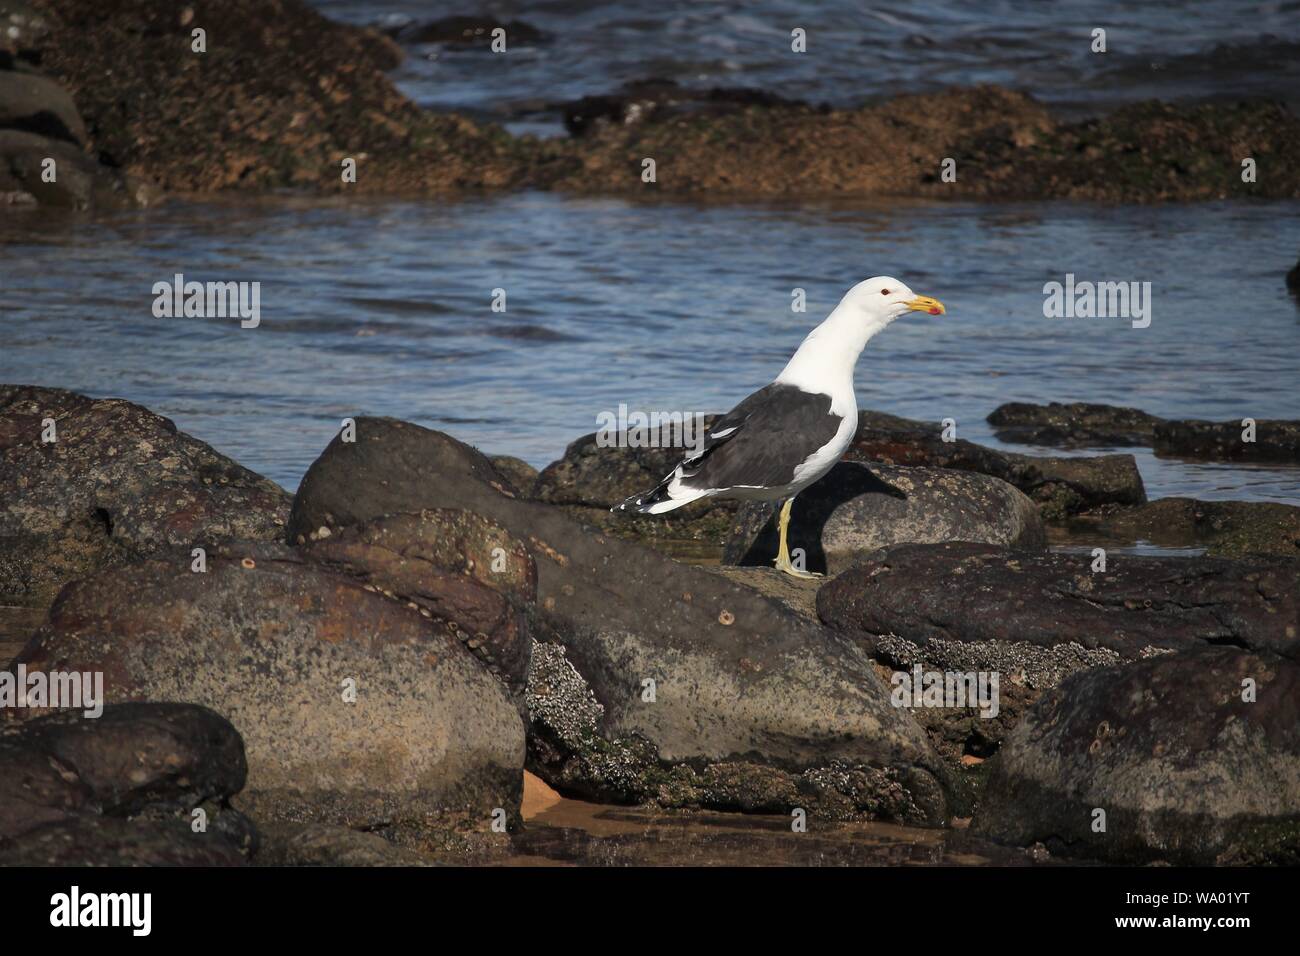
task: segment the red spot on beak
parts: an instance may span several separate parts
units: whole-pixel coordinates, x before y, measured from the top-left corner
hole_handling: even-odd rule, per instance
[[[930,315],[937,315],[941,314],[940,309],[931,307],[928,311]]]

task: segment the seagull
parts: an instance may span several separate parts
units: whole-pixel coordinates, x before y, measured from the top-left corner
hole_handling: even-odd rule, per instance
[[[794,497],[827,473],[848,448],[856,432],[858,420],[853,381],[856,362],[869,339],[909,311],[943,315],[947,309],[935,298],[918,295],[897,279],[885,276],[867,279],[852,287],[825,320],[810,332],[776,379],[749,396],[709,428],[699,451],[681,462],[651,490],[627,499],[610,511],[659,515],[700,499],[721,498],[782,502],[779,517],[779,550],[774,562],[776,569],[798,578],[819,577],[792,565],[786,539]]]

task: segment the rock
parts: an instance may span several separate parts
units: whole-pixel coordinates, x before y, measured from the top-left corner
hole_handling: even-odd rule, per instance
[[[960,439],[944,441],[936,425],[899,419],[881,421],[871,413],[863,413],[859,429],[846,455],[847,460],[955,469],[991,475],[1011,484],[1041,504],[1044,518],[1051,520],[1106,504],[1138,504],[1146,501],[1145,488],[1132,455],[1112,455],[1096,457],[1037,457],[997,451]]]
[[[863,661],[854,662],[861,699],[840,701],[841,709],[834,709],[816,672],[800,667],[793,673],[769,673],[767,681],[812,694],[812,700],[763,694],[767,717],[758,719],[757,709],[734,701],[748,695],[749,687],[737,686],[734,676],[716,669],[696,677],[697,663],[688,659],[677,666],[686,673],[689,692],[699,696],[691,712],[670,715],[674,723],[692,715],[714,740],[690,751],[665,752],[661,732],[645,728],[613,736],[606,727],[612,710],[559,643],[539,643],[534,650],[528,700],[531,719],[530,765],[542,778],[562,792],[607,802],[653,802],[666,807],[781,813],[800,807],[819,819],[884,818],[923,826],[945,821],[948,801],[963,799],[922,738],[919,729],[902,711],[884,703],[886,692]],[[746,723],[745,732],[758,723],[748,753],[730,744],[716,750],[717,728],[712,721]],[[678,692],[669,672],[658,669],[656,703]],[[827,747],[833,729],[854,724],[862,736]],[[828,724],[809,724],[812,706],[834,715]],[[906,756],[884,757],[885,738],[891,738]],[[740,668],[760,674],[767,666],[742,656]],[[707,692],[708,687],[729,688],[724,695]]]
[[[1205,647],[1134,663],[1075,674],[1044,696],[1013,731],[993,761],[974,831],[1017,846],[1042,841],[1052,852],[1122,863],[1170,862],[1176,865],[1300,863],[1300,666],[1290,660],[1228,647]],[[1094,832],[1099,810],[1104,812],[1104,831]]]
[[[1300,169],[1287,168],[1267,182],[1242,183],[1234,142],[1251,141],[1259,154],[1290,155],[1300,149],[1300,121],[1279,103],[1132,104],[1106,116],[1068,123],[1056,121],[1031,97],[996,87],[980,86],[898,97],[855,108],[821,110],[799,105],[756,105],[719,114],[687,113],[605,128],[600,135],[556,144],[557,161],[546,166],[547,180],[557,188],[583,193],[644,191],[640,162],[647,155],[657,158],[655,189],[664,193],[721,196],[901,196],[988,201],[1050,198],[1123,202],[1207,200],[1230,197],[1293,198],[1300,196]],[[964,172],[955,182],[944,182],[935,156],[953,157]],[[888,141],[888,151],[874,147]]]
[[[1295,655],[1299,567],[1277,558],[1239,562],[1211,559],[1111,557],[1107,572],[1093,574],[1091,553],[1022,553],[985,545],[950,543],[893,546],[823,585],[815,598],[822,621],[850,636],[886,668],[886,681],[899,672],[929,674],[998,674],[996,708],[924,706],[911,709],[941,754],[952,759],[991,756],[1041,693],[1076,671],[1107,666],[1177,649],[1219,643],[1278,648]]]
[[[455,510],[427,510],[418,514],[390,515],[336,532],[308,543],[305,552],[311,561],[338,569],[404,602],[413,603],[422,613],[454,624],[454,635],[494,673],[498,673],[515,691],[523,691],[533,641],[524,616],[524,608],[535,602],[537,569],[526,547],[497,524],[470,512]]]
[[[1104,509],[1073,519],[1070,525],[1073,534],[1085,530],[1124,543],[1148,541],[1162,547],[1175,548],[1204,547],[1211,556],[1231,557],[1253,554],[1271,554],[1300,558],[1300,508],[1278,502],[1205,501],[1185,498],[1163,498],[1133,508]]]
[[[489,48],[495,30],[504,30],[507,46],[540,42],[546,38],[543,32],[523,21],[500,21],[488,16],[449,16],[432,21],[399,28],[394,37],[405,44],[441,44],[453,47]]]
[[[1068,647],[1077,652],[1080,664],[1138,660],[1156,654],[1218,643],[1300,657],[1300,564],[1276,558],[1236,559],[1110,556],[1105,572],[1093,572],[1091,554],[1023,553],[986,545],[952,543],[895,546],[829,581],[817,594],[817,610],[823,622],[860,640],[871,654],[896,659],[901,645],[913,649],[908,656],[948,665],[952,657],[983,658],[980,669],[1014,671],[1043,652]],[[1032,667],[1031,684],[1049,685],[1062,676],[1058,669],[1043,680]],[[993,648],[1001,649],[1002,660],[989,660]]]
[[[107,705],[98,718],[84,718],[80,712],[65,712],[19,722],[0,723],[0,865],[157,865],[173,863],[228,865],[239,864],[255,845],[257,835],[246,819],[226,807],[227,799],[243,786],[246,768],[242,741],[228,721],[205,707],[169,703],[128,703]],[[201,807],[209,824],[203,833],[192,832],[193,812]]]
[[[1040,404],[1013,402],[998,406],[986,419],[995,427],[995,435],[1001,440],[1026,444],[1057,446],[1069,448],[1105,446],[1148,446],[1152,444],[1155,427],[1164,420],[1134,408],[1080,402]]]
[[[0,129],[0,205],[18,205],[35,204],[84,210],[92,208],[112,209],[151,204],[155,195],[149,188],[128,177],[100,165],[71,143],[20,130]],[[47,167],[47,160],[54,160],[55,182],[46,182],[42,175]]]
[[[302,480],[289,524],[290,535],[319,527],[328,513],[340,527],[432,506],[466,509],[490,518],[527,543],[538,563],[537,632],[529,679],[530,769],[561,792],[617,801],[744,809],[791,809],[790,798],[815,815],[874,814],[929,824],[945,819],[952,791],[946,792],[947,772],[912,720],[891,706],[865,655],[850,642],[709,571],[674,562],[654,551],[599,534],[587,534],[558,508],[514,497],[483,455],[445,435],[391,419],[357,418],[356,442],[333,441]]]
[[[63,821],[81,812],[126,817],[161,808],[181,816],[207,801],[224,799],[238,792],[245,782],[246,766],[242,740],[227,719],[206,708],[187,704],[157,703],[108,704],[98,718],[87,718],[72,710],[20,722],[0,723],[0,844],[40,825]]]
[[[447,627],[346,576],[311,563],[284,544],[236,543],[214,546],[205,573],[193,573],[186,549],[167,552],[70,583],[17,660],[31,669],[101,671],[110,700],[164,699],[197,702],[226,714],[245,740],[248,780],[235,805],[255,819],[325,822],[364,828],[385,827],[388,833],[417,844],[452,832],[488,830],[495,808],[517,821],[524,750],[523,723],[503,684],[485,671]]]
[[[1010,403],[997,407],[987,420],[997,427],[995,434],[1002,440],[1073,447],[1120,445],[1151,445],[1158,454],[1210,461],[1251,461],[1300,463],[1300,421],[1260,419],[1254,422],[1253,441],[1245,441],[1246,425],[1243,421],[1213,422],[1198,420],[1166,420],[1137,409],[1084,403],[1037,405],[1025,403]]]
[[[141,406],[117,399],[93,399],[60,389],[0,385],[0,603],[44,607],[66,581],[99,568],[115,566],[168,545],[205,546],[224,538],[279,539],[289,507],[289,495],[272,482],[245,469]],[[54,433],[44,422],[53,421]]]
[[[173,820],[143,824],[138,821],[102,816],[84,815],[36,828],[12,843],[0,842],[0,865],[17,867],[238,866],[246,864],[247,858],[242,849],[223,838],[193,832],[189,822]]]
[[[394,845],[379,835],[327,824],[313,823],[276,823],[262,828],[262,845],[255,860],[258,866],[401,867],[425,867],[435,865],[428,857],[413,850]]]
[[[1300,146],[1300,120],[1281,102],[1256,100],[1231,102],[1173,103],[1147,101],[1126,105],[1106,115],[1054,126],[1033,142],[1017,143],[1008,137],[967,138],[950,154],[967,173],[960,177],[956,195],[994,200],[1055,198],[1116,203],[1218,200],[1229,198],[1293,198],[1300,195],[1300,169],[1288,166],[1269,182],[1243,182],[1239,151],[1233,144],[1250,138],[1253,155],[1292,155]],[[1265,130],[1262,140],[1251,131]]]
[[[708,415],[701,422],[688,417],[682,426],[667,424],[640,432],[618,433],[611,442],[598,443],[598,433],[592,433],[575,440],[566,449],[563,457],[544,468],[533,487],[533,496],[540,501],[564,507],[572,518],[622,538],[643,541],[676,554],[676,542],[697,541],[720,546],[725,540],[738,507],[735,501],[723,499],[692,503],[667,514],[655,516],[624,513],[610,514],[610,509],[632,495],[654,486],[675,468],[718,416]]]
[[[1300,421],[1274,420],[1261,420],[1254,422],[1252,442],[1244,440],[1247,429],[1243,421],[1215,422],[1192,420],[1161,421],[1155,428],[1154,445],[1156,454],[1211,461],[1228,461],[1300,463]]]
[[[806,105],[765,91],[743,88],[722,88],[696,89],[683,87],[671,79],[651,78],[624,83],[614,94],[589,96],[559,105],[566,130],[574,137],[592,135],[609,127],[625,126],[652,120],[661,121],[671,115],[706,113],[715,116],[738,111],[750,106],[766,107],[796,107]]]
[[[0,128],[24,131],[52,139],[83,146],[87,140],[87,131],[72,99],[61,86],[48,78],[35,73],[0,70]]]
[[[895,98],[876,105],[826,111],[800,104],[756,105],[722,113],[696,112],[666,116],[663,120],[608,127],[602,136],[579,139],[569,147],[580,162],[552,167],[557,188],[581,192],[645,191],[640,178],[642,157],[657,159],[657,190],[674,193],[706,193],[710,195],[881,195],[926,194],[951,196],[955,183],[938,183],[939,171],[933,156],[953,156],[961,143],[992,138],[1028,143],[1054,126],[1044,109],[1031,98],[994,87],[979,87]],[[890,144],[888,151],[875,148],[884,141]]]
[[[523,460],[512,456],[500,455],[488,456],[499,474],[506,478],[521,497],[529,497],[539,476],[538,470]]]
[[[426,112],[400,93],[383,73],[401,58],[396,44],[373,31],[331,21],[304,0],[224,0],[220,4],[187,6],[168,0],[142,0],[107,4],[99,0],[42,0],[53,26],[38,48],[41,67],[70,92],[93,134],[94,151],[126,172],[169,191],[264,190],[286,188],[375,193],[411,192],[430,193],[507,186],[523,181],[531,156],[508,134],[460,116]],[[200,26],[207,32],[206,52],[194,53],[192,31]],[[343,160],[356,160],[356,181],[344,182]]]
[[[1027,549],[1045,548],[1045,533],[1038,510],[1026,496],[1005,482],[987,475],[942,469],[842,462],[794,500],[788,546],[805,550],[807,571],[839,573],[879,548],[907,542],[973,541]],[[724,553],[724,564],[770,566],[778,547],[775,506],[765,503],[747,503],[740,509]]]
[[[1300,260],[1287,274],[1285,280],[1286,286],[1293,296],[1300,296]]]
[[[721,575],[729,580],[753,589],[766,596],[780,602],[791,611],[813,621],[817,621],[816,594],[823,583],[818,579],[800,579],[771,568],[758,567],[706,566],[707,569]]]

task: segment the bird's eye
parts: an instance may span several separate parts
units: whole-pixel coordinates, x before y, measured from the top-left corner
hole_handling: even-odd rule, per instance
[[[888,295],[890,294],[890,290],[886,289],[882,289],[881,292],[882,295]]]

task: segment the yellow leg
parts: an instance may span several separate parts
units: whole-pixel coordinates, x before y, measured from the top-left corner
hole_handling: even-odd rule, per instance
[[[776,569],[797,578],[808,579],[820,577],[821,575],[798,569],[792,563],[789,556],[787,535],[793,500],[793,496],[784,502],[780,510],[778,522],[779,532],[779,548],[775,563]]]

